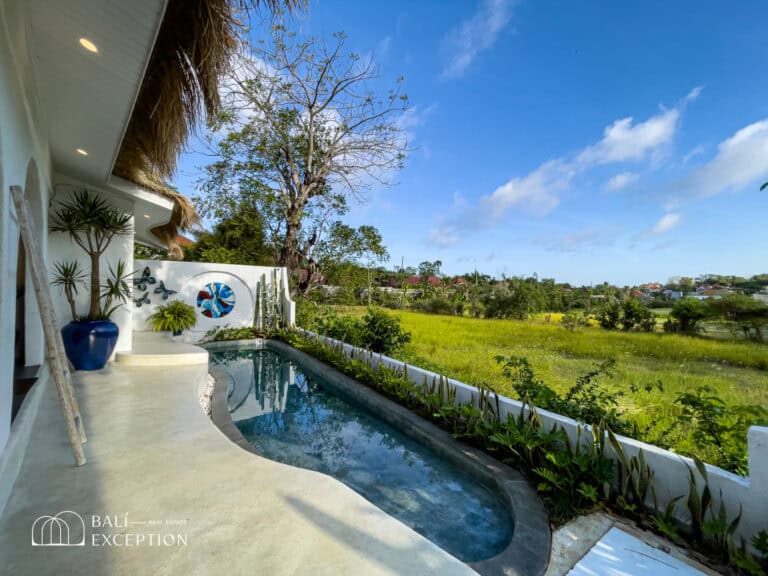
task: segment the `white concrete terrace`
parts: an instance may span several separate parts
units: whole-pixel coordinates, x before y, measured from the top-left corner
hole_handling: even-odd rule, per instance
[[[468,567],[335,480],[324,475],[259,458],[234,444],[202,413],[197,395],[207,381],[207,364],[166,368],[132,367],[112,363],[105,371],[75,374],[74,378],[89,438],[84,447],[89,463],[77,469],[73,464],[53,383],[43,377],[25,401],[23,419],[31,424],[29,440],[17,479],[0,520],[0,572],[11,574],[57,575],[62,574],[114,575],[153,574],[328,574],[339,575],[420,574],[460,575],[474,574]],[[63,510],[73,510],[85,519],[86,543],[81,547],[32,547],[31,526],[40,515],[54,515]],[[125,542],[137,543],[136,534],[186,535],[187,546],[124,546]],[[92,528],[92,517],[112,517],[113,527]],[[91,545],[94,533],[101,546]],[[104,534],[113,545],[104,545]]]

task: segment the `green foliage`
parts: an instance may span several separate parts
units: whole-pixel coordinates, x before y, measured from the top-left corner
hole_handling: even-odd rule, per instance
[[[246,326],[236,327],[226,325],[221,327],[215,327],[206,332],[203,341],[208,342],[230,341],[237,340],[247,340],[264,337],[264,334],[253,327]]]
[[[159,306],[149,318],[155,332],[162,331],[167,331],[175,333],[192,328],[196,325],[197,319],[195,308],[178,300],[174,300],[164,305]]]
[[[389,355],[399,350],[411,340],[411,334],[402,330],[399,317],[388,314],[382,310],[370,306],[362,321],[364,326],[363,335],[363,347],[372,351]]]
[[[561,323],[563,327],[572,332],[575,332],[579,328],[586,328],[590,327],[589,316],[580,310],[570,310],[561,317]]]
[[[710,314],[709,308],[705,302],[694,298],[684,298],[677,301],[670,312],[671,320],[668,320],[669,326],[665,322],[665,331],[677,331],[692,334],[697,332],[701,321],[705,320]]]
[[[461,316],[463,314],[464,302],[458,302],[436,296],[425,299],[421,299],[414,303],[413,307],[418,311],[432,314],[455,315]]]
[[[622,310],[621,304],[618,302],[614,302],[603,305],[599,308],[596,314],[596,317],[601,327],[608,330],[614,330],[618,328],[621,322]]]
[[[714,390],[708,386],[701,386],[694,392],[685,392],[678,395],[675,401],[682,409],[678,420],[691,426],[693,439],[699,444],[710,446],[715,449],[716,458],[711,459],[711,463],[730,470],[734,470],[742,474],[748,474],[747,455],[744,444],[749,426],[768,423],[768,409],[758,405],[727,405],[725,401],[716,395]]]
[[[115,301],[124,302],[127,297],[121,290],[124,274],[112,274],[115,284],[107,287],[108,292],[103,295],[100,277],[100,259],[115,237],[129,235],[132,231],[132,216],[113,207],[100,196],[83,189],[75,192],[70,199],[62,203],[53,214],[50,226],[51,231],[67,234],[90,258],[90,304],[87,319],[92,320],[107,319],[119,306],[110,305]],[[119,271],[124,267],[121,263],[117,263]],[[101,305],[101,299],[106,299],[105,306]]]
[[[100,293],[103,303],[100,304],[98,313],[95,319],[108,320],[114,312],[130,298],[131,292],[128,282],[133,275],[133,272],[127,272],[127,268],[126,263],[122,260],[118,260],[117,266],[113,269],[110,264],[109,271],[110,275],[101,286]]]
[[[79,289],[86,287],[86,281],[87,275],[80,267],[79,261],[74,260],[69,261],[57,262],[54,266],[54,273],[50,283],[54,286],[58,286],[65,296],[69,305],[73,321],[79,321],[79,316],[76,309],[76,297],[79,293]]]
[[[203,232],[199,234],[194,245],[184,249],[184,259],[188,261],[207,262],[248,265],[272,265],[275,260],[275,248],[268,244],[265,235],[263,218],[254,205],[247,202],[241,202],[232,208],[231,212],[217,224],[211,232]]]
[[[495,358],[502,367],[502,374],[511,381],[512,387],[520,399],[545,409],[569,416],[581,422],[594,425],[605,425],[616,431],[624,432],[630,428],[618,408],[620,398],[624,395],[624,391],[612,391],[604,387],[600,381],[600,377],[610,377],[615,363],[612,359],[600,363],[578,377],[575,384],[561,395],[538,379],[527,359],[500,355]]]
[[[411,334],[402,330],[399,318],[375,307],[369,307],[364,317],[357,317],[337,314],[328,307],[323,314],[314,314],[307,325],[309,329],[340,341],[378,353],[390,355],[401,349],[411,338]]]
[[[768,305],[742,294],[731,294],[717,300],[708,300],[708,306],[712,316],[720,318],[729,324],[733,330],[742,334],[745,339],[758,341],[762,341],[764,333],[768,325]]]
[[[653,332],[655,329],[655,318],[652,311],[636,298],[629,298],[621,302],[615,301],[604,304],[597,311],[596,317],[601,327],[608,330],[615,330],[621,327],[625,331],[630,331],[634,329],[638,329],[645,332]]]

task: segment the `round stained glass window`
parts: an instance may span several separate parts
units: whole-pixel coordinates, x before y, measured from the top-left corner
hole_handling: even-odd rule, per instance
[[[201,309],[201,313],[208,318],[216,319],[221,318],[229,314],[234,308],[236,300],[234,292],[228,285],[218,282],[213,282],[206,285],[203,289],[198,292],[197,301],[197,307]]]

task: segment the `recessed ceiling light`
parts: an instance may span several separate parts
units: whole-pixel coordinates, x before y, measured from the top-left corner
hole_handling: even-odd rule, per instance
[[[148,214],[144,214],[144,218],[150,219],[152,217]]]
[[[76,151],[79,154],[83,156],[87,156],[88,154],[89,153],[85,150],[81,148],[77,148]]]
[[[79,40],[80,45],[84,48],[90,52],[94,53],[98,53],[98,49],[96,45],[91,41],[86,38],[82,37]]]

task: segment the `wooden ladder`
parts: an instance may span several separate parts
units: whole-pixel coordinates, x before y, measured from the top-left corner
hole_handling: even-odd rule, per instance
[[[46,355],[55,383],[76,465],[81,466],[87,462],[81,445],[87,441],[77,398],[73,385],[60,330],[56,317],[48,282],[45,264],[36,234],[31,224],[29,205],[20,186],[11,186],[10,189],[22,238],[25,246],[44,333],[46,348]]]

